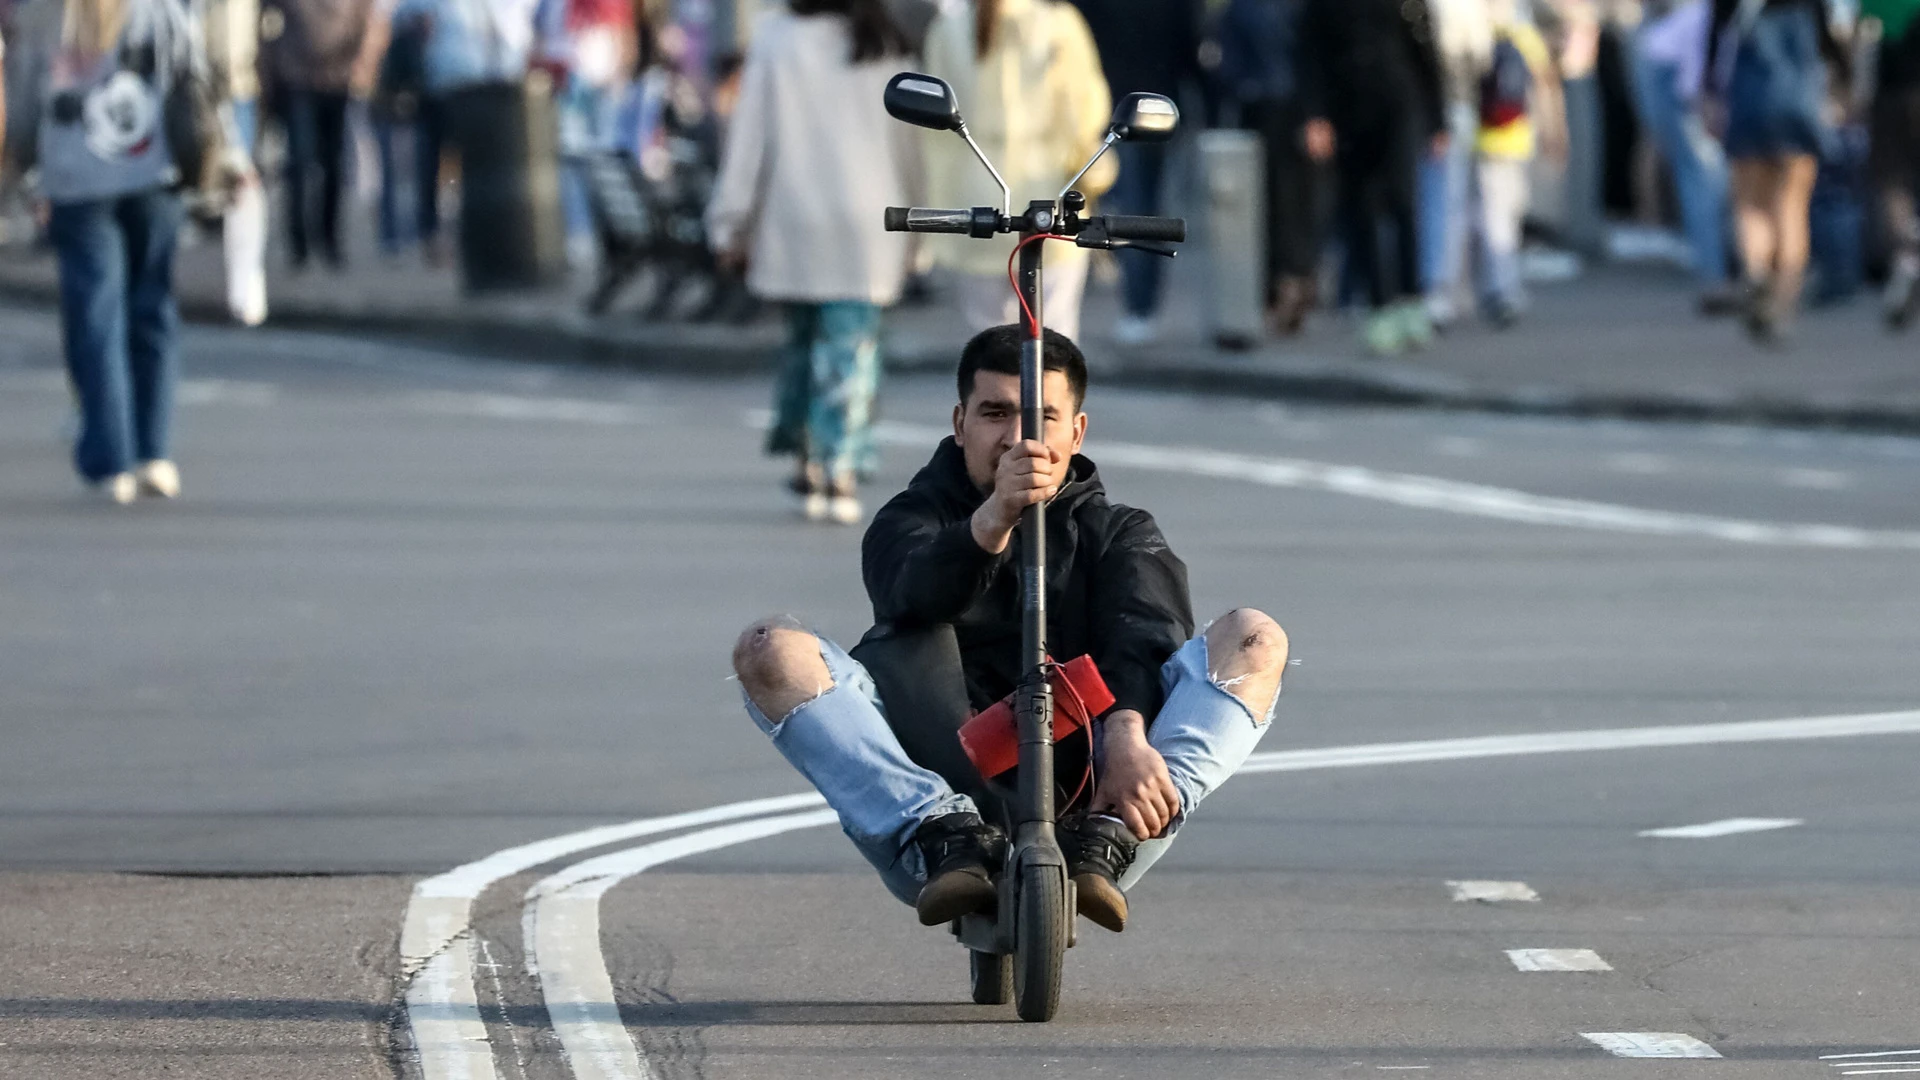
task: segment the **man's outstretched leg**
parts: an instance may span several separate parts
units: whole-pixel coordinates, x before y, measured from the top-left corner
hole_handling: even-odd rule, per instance
[[[1161,670],[1166,700],[1149,728],[1137,714],[1113,714],[1103,731],[1101,790],[1090,813],[1072,815],[1061,822],[1061,839],[1077,889],[1080,913],[1113,932],[1123,930],[1129,909],[1124,891],[1162,855],[1179,828],[1202,800],[1247,760],[1271,721],[1288,656],[1287,635],[1272,618],[1255,609],[1237,609],[1221,617],[1177,652]]]
[[[874,685],[864,668],[833,643],[814,634],[789,617],[775,617],[750,625],[735,645],[733,662],[751,716],[785,757],[820,792],[839,817],[844,831],[900,898],[914,904],[923,924],[936,925],[969,913],[991,911],[997,898],[989,873],[1003,861],[1005,839],[1000,830],[984,823],[969,797],[955,793],[942,777],[911,762],[882,715]]]

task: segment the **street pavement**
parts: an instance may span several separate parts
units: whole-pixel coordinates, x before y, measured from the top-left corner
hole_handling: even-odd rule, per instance
[[[177,431],[186,498],[117,509],[81,491],[65,465],[66,394],[46,313],[0,311],[0,1076],[1254,1077],[1328,1075],[1817,1077],[1920,1063],[1920,713],[1920,440],[1854,433],[1306,406],[1095,387],[1089,448],[1116,499],[1152,509],[1190,568],[1200,616],[1252,604],[1281,619],[1298,660],[1257,764],[1214,796],[1134,894],[1135,923],[1119,937],[1082,923],[1057,1022],[1033,1027],[966,1000],[964,955],[942,932],[919,928],[811,805],[712,810],[806,788],[741,713],[726,661],[733,635],[754,616],[790,610],[846,642],[866,627],[856,531],[798,522],[757,446],[765,382],[542,366],[318,333],[190,328]],[[889,383],[876,499],[904,485],[947,420],[952,382],[929,375]],[[1496,756],[1483,744],[1329,768],[1299,750],[1529,734],[1543,742]],[[1532,949],[1590,950],[1604,971],[1518,971]],[[1525,900],[1455,900],[1455,881],[1520,882]],[[1614,1057],[1622,1035],[1720,1061]],[[1694,839],[1640,834],[1741,818],[1770,823]],[[1816,718],[1760,736],[1740,722],[1864,715],[1867,735]],[[1571,733],[1682,728],[1669,746]]]

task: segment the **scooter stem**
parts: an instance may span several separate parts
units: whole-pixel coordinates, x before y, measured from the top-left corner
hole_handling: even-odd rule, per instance
[[[1047,647],[1045,504],[1035,504],[1025,509],[1020,531],[1023,580],[1022,677],[1015,700],[1019,748],[1017,825],[1037,824],[1050,845],[1054,817],[1053,716],[1051,688],[1046,677]],[[1019,250],[1018,283],[1031,317],[1023,326],[1020,378],[1023,440],[1045,439],[1042,243],[1028,243]],[[1052,201],[1036,200],[1028,206],[1026,236],[1053,231],[1057,211]]]

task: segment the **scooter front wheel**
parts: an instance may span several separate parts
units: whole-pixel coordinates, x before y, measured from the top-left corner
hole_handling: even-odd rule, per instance
[[[982,1005],[1003,1005],[1013,1000],[1013,959],[1007,955],[969,950],[972,1002]]]
[[[1021,870],[1013,975],[1016,1012],[1024,1022],[1049,1022],[1057,1013],[1064,956],[1068,937],[1065,884],[1056,867],[1028,866]]]

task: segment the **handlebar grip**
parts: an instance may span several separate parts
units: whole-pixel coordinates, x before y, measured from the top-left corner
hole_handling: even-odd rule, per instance
[[[884,220],[885,230],[891,232],[940,233],[968,234],[972,224],[972,211],[967,209],[934,209],[914,207],[886,207]]]
[[[1104,215],[1108,235],[1115,240],[1181,243],[1186,240],[1186,224],[1184,219],[1163,217],[1120,215]]]

